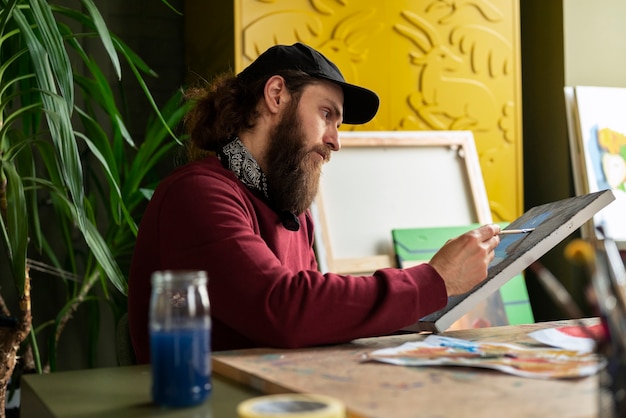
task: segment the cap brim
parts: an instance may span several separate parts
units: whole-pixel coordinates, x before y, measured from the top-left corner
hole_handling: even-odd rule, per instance
[[[380,101],[378,95],[372,91],[362,87],[334,80],[329,80],[341,86],[344,94],[343,124],[364,124],[370,121],[376,114],[378,110]]]

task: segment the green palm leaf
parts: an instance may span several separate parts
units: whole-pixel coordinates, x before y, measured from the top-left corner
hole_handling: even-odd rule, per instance
[[[120,63],[108,29],[98,9],[91,0],[82,0],[83,4],[91,16],[93,24],[104,47],[108,54],[112,64],[113,64],[118,80],[122,78]]]

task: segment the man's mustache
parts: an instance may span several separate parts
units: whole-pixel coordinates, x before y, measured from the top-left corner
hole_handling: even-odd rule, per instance
[[[325,163],[329,162],[331,157],[332,152],[329,146],[324,145],[320,145],[315,147],[311,150],[311,152],[315,152],[319,154],[323,157]]]

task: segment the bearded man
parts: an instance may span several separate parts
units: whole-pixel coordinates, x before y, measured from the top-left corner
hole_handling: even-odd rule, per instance
[[[448,297],[468,291],[487,277],[487,270],[499,241],[497,225],[485,225],[450,241],[426,264],[404,269],[381,269],[369,277],[319,273],[313,247],[314,227],[309,208],[316,194],[323,164],[329,161],[331,153],[340,149],[339,127],[343,124],[363,124],[375,117],[379,104],[378,96],[370,90],[347,83],[336,66],[312,47],[298,43],[290,46],[278,45],[267,50],[238,75],[224,75],[205,88],[190,89],[186,95],[195,104],[184,120],[189,134],[188,151],[190,162],[175,171],[158,186],[141,221],[129,281],[129,323],[133,345],[139,363],[150,362],[148,319],[151,274],[158,270],[203,270],[207,271],[212,323],[212,350],[221,350],[267,346],[288,348],[340,343],[359,338],[392,333],[445,306]],[[358,202],[345,202],[358,211]]]

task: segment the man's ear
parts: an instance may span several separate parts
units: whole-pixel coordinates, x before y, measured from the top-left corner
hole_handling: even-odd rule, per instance
[[[281,105],[285,103],[289,100],[289,95],[283,76],[275,75],[268,79],[265,85],[264,92],[264,100],[269,112],[273,114],[279,113]]]

